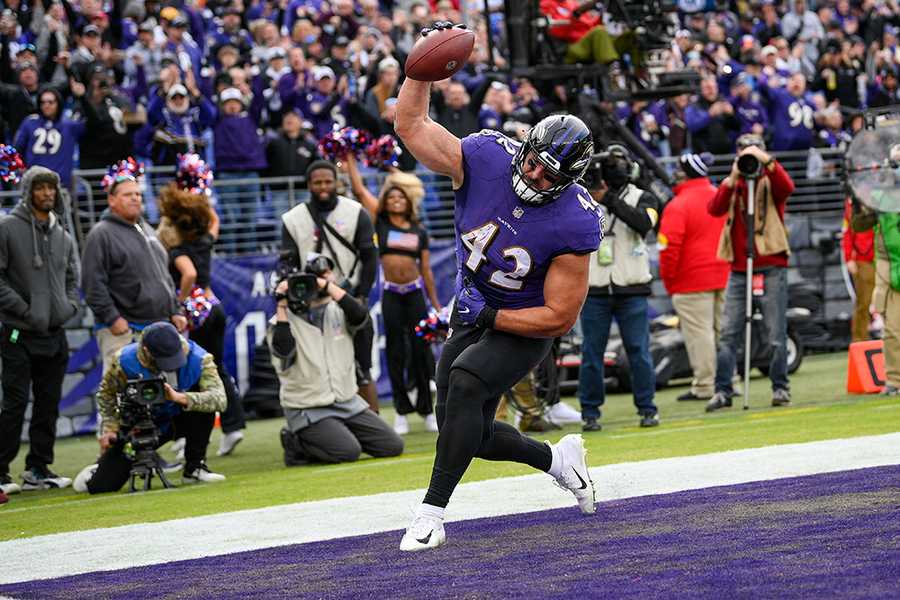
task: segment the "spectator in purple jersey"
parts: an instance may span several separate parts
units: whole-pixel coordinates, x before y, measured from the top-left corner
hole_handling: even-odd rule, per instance
[[[731,86],[732,97],[730,101],[735,110],[740,126],[738,134],[753,133],[761,137],[764,135],[768,120],[766,112],[763,106],[753,100],[752,79],[746,72],[738,74],[732,81]]]
[[[428,116],[431,83],[406,79],[400,89],[395,131],[418,161],[433,171],[451,178],[456,191],[455,222],[457,233],[457,298],[451,318],[452,335],[443,348],[437,371],[437,417],[439,432],[436,456],[428,492],[401,541],[400,551],[416,551],[439,547],[446,539],[442,519],[450,497],[474,457],[521,462],[552,475],[558,484],[574,493],[583,513],[594,513],[593,489],[584,458],[584,446],[580,436],[569,435],[553,446],[535,442],[504,422],[494,420],[500,394],[517,383],[547,355],[554,336],[566,333],[574,324],[587,292],[589,255],[599,244],[601,220],[597,205],[577,182],[584,175],[593,152],[592,133],[581,120],[570,115],[549,116],[535,125],[521,144],[498,132],[482,131],[460,140]],[[437,30],[454,26],[448,22],[438,22]]]
[[[484,97],[484,101],[479,112],[478,119],[479,129],[489,129],[502,131],[504,122],[507,116],[511,113],[514,108],[513,98],[508,86],[504,83],[497,81],[492,81],[489,86]]]
[[[788,80],[785,89],[772,87],[763,81],[760,86],[759,91],[768,108],[773,151],[806,150],[811,147],[814,135],[814,115],[816,107],[811,95],[806,92],[807,79],[800,73],[794,73]]]
[[[300,109],[308,120],[312,123],[315,136],[320,139],[337,127],[339,129],[347,125],[347,118],[346,80],[342,80],[340,85],[336,82],[334,72],[328,67],[321,66],[313,68],[314,87],[302,96]]]
[[[732,105],[720,96],[716,79],[710,76],[701,80],[700,89],[700,97],[685,110],[686,123],[691,134],[692,148],[695,153],[706,152],[713,154],[727,154],[733,150],[733,142],[740,125]]]
[[[834,148],[842,150],[846,150],[853,136],[844,129],[843,115],[837,106],[830,106],[820,112],[817,116],[821,123],[821,128],[818,132],[814,140],[813,145],[820,148]]]
[[[84,122],[65,119],[62,115],[62,97],[56,89],[48,88],[39,93],[39,113],[28,117],[21,125],[15,137],[14,145],[21,150],[25,164],[29,166],[42,166],[58,174],[64,187],[70,186],[76,145],[85,131]]]
[[[875,83],[868,86],[867,95],[867,104],[870,108],[886,106],[893,104],[900,104],[900,89],[898,89],[898,77],[896,68],[892,67],[886,67],[881,70]]]
[[[664,101],[649,103],[645,101],[634,101],[617,111],[619,118],[654,156],[658,157],[672,155],[668,144],[669,128],[669,123]]]

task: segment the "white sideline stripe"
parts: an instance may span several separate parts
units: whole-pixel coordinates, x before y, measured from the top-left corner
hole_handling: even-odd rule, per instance
[[[359,497],[349,497],[248,510],[167,521],[48,535],[0,543],[0,584],[57,577],[147,565],[401,529],[409,524],[413,508],[422,500],[424,489]],[[900,464],[900,432],[883,435],[749,449],[703,455],[608,465],[590,470],[597,489],[597,501],[602,501],[862,468]],[[570,494],[551,485],[548,475],[538,474],[463,484],[457,489],[446,520],[454,521],[567,507],[577,510]],[[602,505],[596,518],[602,518]]]

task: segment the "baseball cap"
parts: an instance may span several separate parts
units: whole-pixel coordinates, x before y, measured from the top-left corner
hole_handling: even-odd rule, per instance
[[[179,370],[186,363],[187,358],[182,345],[182,338],[174,326],[167,322],[156,322],[144,328],[140,344],[149,352],[160,371],[167,372]]]
[[[751,77],[746,71],[742,71],[733,78],[731,82],[731,88],[741,85],[747,84],[747,85],[751,84]]]
[[[399,62],[391,56],[384,58],[378,63],[377,70],[381,72],[391,68],[399,68]]]
[[[768,45],[763,47],[760,54],[763,57],[770,55],[777,55],[778,51],[773,45]]]
[[[89,24],[82,28],[81,36],[88,35],[100,35],[100,31],[98,27],[92,24]]]
[[[173,18],[170,23],[172,27],[179,28],[185,28],[188,26],[188,22],[186,18],[181,14],[179,14]]]
[[[141,32],[154,32],[155,24],[153,20],[149,19],[140,24],[138,31]]]
[[[334,39],[333,46],[348,46],[350,42],[350,40],[345,36],[341,35]]]
[[[313,77],[315,81],[319,81],[329,76],[331,79],[335,79],[335,75],[333,70],[329,67],[325,66],[318,66],[313,69]]]
[[[183,84],[179,83],[174,85],[168,90],[167,94],[167,98],[172,98],[179,95],[187,97],[188,91]]]
[[[284,48],[279,46],[277,46],[270,49],[268,53],[268,60],[272,60],[278,58],[282,58],[282,59],[286,58],[286,52]]]
[[[220,101],[223,103],[230,100],[235,100],[243,102],[243,96],[241,92],[237,88],[229,87],[222,91],[220,95]]]
[[[16,70],[18,72],[20,72],[31,69],[31,70],[38,71],[36,64],[30,61],[23,61],[17,65]]]

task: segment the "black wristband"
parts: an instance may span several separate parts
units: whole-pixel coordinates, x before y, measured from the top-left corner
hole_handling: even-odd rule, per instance
[[[494,326],[497,314],[498,311],[486,305],[480,312],[476,319],[475,326],[486,329],[492,329]]]

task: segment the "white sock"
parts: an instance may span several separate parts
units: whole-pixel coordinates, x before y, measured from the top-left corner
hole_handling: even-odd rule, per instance
[[[548,443],[552,456],[551,465],[547,473],[554,477],[558,477],[561,473],[563,465],[559,450],[556,445],[550,444]]]
[[[419,507],[416,514],[418,516],[422,516],[443,521],[445,508],[439,507],[424,503],[422,503]]]

